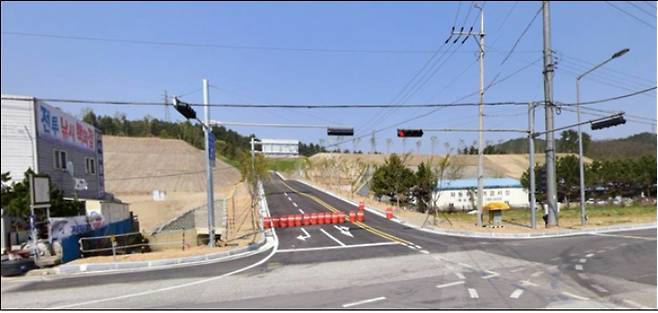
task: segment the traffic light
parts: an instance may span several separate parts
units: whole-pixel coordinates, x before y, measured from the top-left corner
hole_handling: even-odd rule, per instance
[[[615,126],[626,123],[626,121],[623,116],[624,115],[620,115],[618,116],[612,117],[612,118],[596,122],[591,123],[591,128],[592,130],[596,130]]]
[[[327,131],[327,135],[330,136],[353,136],[354,133],[353,128],[328,128]]]
[[[397,136],[400,137],[422,137],[423,135],[423,130],[421,129],[397,129]]]
[[[196,119],[196,113],[192,107],[187,103],[180,101],[177,97],[173,97],[173,102],[174,108],[186,118],[189,119]]]

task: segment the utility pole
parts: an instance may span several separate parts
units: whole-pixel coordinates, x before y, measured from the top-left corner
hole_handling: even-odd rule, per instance
[[[168,101],[168,94],[166,90],[164,90],[164,118],[166,122],[168,122],[170,121],[170,117]]]
[[[536,191],[535,182],[535,161],[534,132],[535,108],[535,104],[530,101],[528,109],[528,136],[529,158],[529,190],[530,202],[529,206],[531,213],[531,225],[532,229],[536,229],[536,198],[535,189]]]
[[[370,139],[371,147],[371,154],[375,154],[376,150],[376,142],[375,131],[372,131],[371,140]]]
[[[479,46],[480,83],[480,102],[478,115],[479,119],[479,135],[477,181],[478,185],[477,202],[477,225],[482,226],[483,189],[483,162],[484,124],[484,58],[485,50],[484,15],[484,11],[482,7],[476,4],[473,6],[480,10],[480,29],[479,33],[472,33],[473,27],[470,28],[468,32],[464,32],[464,26],[457,33],[453,26],[451,34],[446,43],[452,39],[452,36],[457,35],[457,37],[452,43],[456,43],[462,36],[466,36],[461,43],[463,44],[469,37],[473,36]]]
[[[208,223],[209,247],[215,247],[215,232],[214,225],[215,227],[214,210],[214,188],[212,167],[210,157],[210,122],[209,99],[208,79],[203,79],[202,83],[204,96],[204,110],[206,127],[204,127],[205,138],[207,178],[207,195]]]
[[[555,152],[555,144],[553,128],[554,128],[553,91],[553,77],[554,67],[551,46],[550,6],[549,1],[542,1],[543,21],[543,42],[544,66],[543,70],[544,80],[545,108],[545,117],[546,143],[545,147],[546,181],[547,192],[546,196],[548,208],[548,227],[554,226],[558,226],[557,198],[556,187]]]

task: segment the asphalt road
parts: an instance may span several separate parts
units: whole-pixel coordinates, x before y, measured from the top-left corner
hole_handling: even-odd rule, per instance
[[[413,229],[367,212],[364,223],[346,223],[342,225],[319,225],[277,229],[278,247],[233,261],[152,271],[46,280],[2,280],[2,308],[345,308],[652,308],[656,309],[656,229],[544,239],[489,240],[438,235]],[[358,210],[355,206],[295,181],[284,181],[275,176],[265,185],[267,202],[272,216]],[[252,268],[231,275],[248,266]]]

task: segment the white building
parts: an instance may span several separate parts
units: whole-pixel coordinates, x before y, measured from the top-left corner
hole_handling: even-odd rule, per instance
[[[447,210],[468,211],[473,209],[477,209],[477,192],[478,186],[476,178],[468,179],[446,180],[440,182],[433,196],[439,210]],[[527,190],[523,188],[519,180],[511,178],[483,178],[483,206],[490,202],[504,202],[513,208],[529,208],[529,195]]]
[[[262,153],[267,157],[281,157],[279,158],[288,157],[297,157],[299,154],[299,140],[290,140],[268,139],[262,139],[261,141]]]

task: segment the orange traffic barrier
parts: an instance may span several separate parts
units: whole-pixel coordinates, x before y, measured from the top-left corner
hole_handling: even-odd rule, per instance
[[[284,228],[288,227],[287,222],[287,216],[283,216],[279,218],[279,226],[280,228]]]
[[[318,213],[317,216],[317,224],[321,225],[324,224],[324,213]]]
[[[331,215],[331,220],[332,224],[338,224],[338,213],[334,212]]]
[[[272,217],[271,219],[272,223],[272,227],[274,228],[278,228],[280,227],[279,225],[279,221],[280,219],[276,217]]]
[[[345,213],[341,211],[341,212],[338,213],[338,223],[341,224],[345,223]]]
[[[365,208],[364,201],[360,201],[359,203],[358,210],[362,211]]]
[[[357,212],[356,216],[358,221],[360,222],[364,222],[364,211],[361,211],[361,210]]]
[[[302,218],[303,218],[301,214],[297,215],[295,215],[295,226],[299,227],[302,226]]]
[[[391,219],[393,218],[393,209],[389,207],[387,208],[386,209],[386,218],[390,220]]]
[[[311,215],[309,214],[304,214],[303,217],[303,223],[306,227],[307,226],[311,225]]]
[[[328,212],[327,211],[324,215],[325,219],[325,224],[331,224],[332,222],[332,214]]]
[[[311,213],[310,216],[310,225],[316,225],[318,221],[317,213]]]
[[[354,222],[356,221],[356,213],[354,211],[350,211],[349,214],[349,221],[353,223]]]
[[[265,217],[263,220],[263,228],[265,229],[269,229],[271,225],[270,223],[270,219],[269,217]]]

